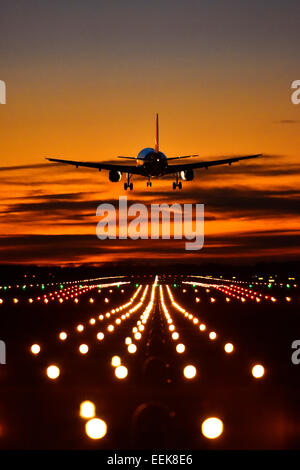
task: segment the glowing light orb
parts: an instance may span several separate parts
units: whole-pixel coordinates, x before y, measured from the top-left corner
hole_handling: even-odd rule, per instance
[[[136,352],[137,348],[135,344],[133,343],[132,343],[128,345],[128,351],[130,354],[134,354]]]
[[[177,353],[181,354],[182,353],[185,351],[185,345],[181,343],[179,343],[178,345],[177,343],[176,349]]]
[[[204,421],[203,422],[201,427],[202,433],[206,438],[211,439],[215,439],[219,437],[223,432],[223,423],[219,418],[213,417],[209,417],[211,418],[208,418]]]
[[[190,379],[196,378],[195,377],[197,373],[196,367],[192,365],[188,365],[184,367],[183,373],[185,377],[185,378]]]
[[[96,408],[94,403],[88,400],[84,401],[80,404],[80,417],[86,419],[94,418],[95,416]]]
[[[107,426],[105,422],[101,419],[97,418],[94,418],[89,420],[86,424],[85,429],[87,436],[92,439],[100,439],[104,437],[106,435],[107,431]]]
[[[60,373],[60,369],[56,365],[52,365],[47,368],[46,373],[48,377],[49,378],[53,380],[57,379],[59,377]]]
[[[33,344],[30,349],[32,353],[32,354],[36,355],[39,354],[41,349],[39,345],[37,344]]]
[[[82,354],[87,354],[87,353],[89,349],[88,345],[84,344],[81,344],[79,347],[79,352]]]
[[[225,352],[229,354],[233,352],[234,351],[234,347],[232,343],[226,343],[224,347]]]
[[[253,377],[258,379],[263,377],[265,373],[265,370],[263,366],[259,364],[256,364],[252,369],[252,373]]]
[[[117,356],[113,356],[111,360],[111,364],[113,367],[117,367],[121,365],[121,361],[120,357],[116,355]]]
[[[121,365],[115,368],[115,376],[119,379],[123,379],[127,377],[128,373],[128,369],[124,366]]]

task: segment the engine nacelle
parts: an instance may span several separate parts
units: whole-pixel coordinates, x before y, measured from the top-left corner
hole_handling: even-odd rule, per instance
[[[181,178],[185,181],[190,181],[194,179],[194,171],[192,169],[188,169],[188,170],[181,171],[180,176],[181,174]]]
[[[109,180],[112,182],[118,182],[120,181],[122,177],[122,173],[119,171],[114,170],[110,170],[109,173]]]

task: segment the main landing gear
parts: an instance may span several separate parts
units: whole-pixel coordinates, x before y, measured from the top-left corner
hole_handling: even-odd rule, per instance
[[[176,180],[177,181],[173,182],[173,190],[176,190],[177,186],[180,191],[182,188],[182,182],[177,180],[179,180],[178,172],[177,174],[176,172]]]
[[[151,183],[150,178],[147,182],[147,187],[152,187],[152,181]]]
[[[131,176],[128,172],[127,177],[127,182],[124,183],[124,190],[126,191],[128,189],[133,190],[133,183],[131,182],[130,181]]]

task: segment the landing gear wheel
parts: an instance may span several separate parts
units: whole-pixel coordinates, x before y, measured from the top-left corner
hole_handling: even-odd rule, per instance
[[[126,191],[128,187],[128,184],[126,183],[124,183],[124,190]]]
[[[152,182],[151,181],[147,181],[147,187],[152,187]]]
[[[173,190],[176,190],[177,185],[175,184],[177,183],[173,182]]]
[[[181,180],[178,184],[178,187],[180,191],[182,188],[182,183]]]
[[[129,186],[130,190],[133,190],[133,183],[130,183]]]

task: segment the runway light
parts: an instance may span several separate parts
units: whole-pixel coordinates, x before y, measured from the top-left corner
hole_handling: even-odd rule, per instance
[[[195,378],[197,371],[195,367],[196,366],[190,365],[186,365],[188,366],[185,366],[183,373],[186,379],[191,379]]]
[[[111,332],[114,330],[114,327],[111,323],[107,328],[108,331]]]
[[[265,372],[265,370],[263,366],[259,364],[256,364],[252,369],[252,373],[253,377],[258,379],[263,377]]]
[[[219,437],[223,432],[223,423],[220,419],[215,417],[210,417],[212,418],[208,418],[204,421],[203,422],[201,427],[202,433],[206,438],[211,439],[215,439]]]
[[[32,354],[36,355],[39,354],[39,353],[41,349],[39,345],[37,344],[33,344],[30,349],[32,353]]]
[[[127,345],[131,344],[132,341],[130,337],[126,337],[125,342],[126,346]]]
[[[179,343],[178,345],[177,343],[176,349],[177,353],[181,354],[182,353],[185,351],[185,345],[181,343]]]
[[[215,332],[214,331],[209,333],[209,337],[211,340],[215,340],[217,336]]]
[[[224,347],[225,352],[229,354],[233,352],[234,348],[233,344],[231,343],[226,343]]]
[[[63,341],[66,340],[67,336],[68,335],[64,332],[61,332],[59,335],[59,339]]]
[[[173,332],[172,334],[172,338],[173,340],[177,340],[179,337],[179,333],[177,332]]]
[[[84,326],[80,324],[80,326],[79,324],[76,328],[78,332],[82,332],[84,330]]]
[[[89,349],[88,345],[84,344],[81,344],[79,347],[79,352],[82,354],[87,354],[87,353]]]
[[[48,377],[49,378],[53,380],[57,379],[59,377],[60,373],[60,369],[56,365],[52,365],[47,368],[46,373]]]
[[[91,325],[94,325],[96,321],[94,318],[91,318],[89,322]]]
[[[115,374],[118,379],[123,379],[127,377],[128,373],[128,369],[124,366],[121,365],[115,368]]]
[[[111,364],[113,367],[117,367],[121,365],[121,361],[120,357],[116,355],[117,356],[113,356],[111,360]]]
[[[94,403],[88,400],[86,400],[80,404],[80,417],[86,419],[95,417],[96,408]]]
[[[132,343],[128,345],[128,351],[130,354],[134,354],[136,352],[137,348],[135,344],[133,343]]]
[[[104,338],[104,334],[102,332],[98,332],[97,335],[97,339],[99,340],[103,340]]]
[[[200,324],[199,328],[201,331],[205,331],[206,329],[206,325],[202,323],[203,324]]]
[[[97,418],[93,418],[87,422],[85,428],[87,436],[92,439],[100,439],[104,437],[106,435],[107,431],[107,426],[105,422],[101,419]]]

